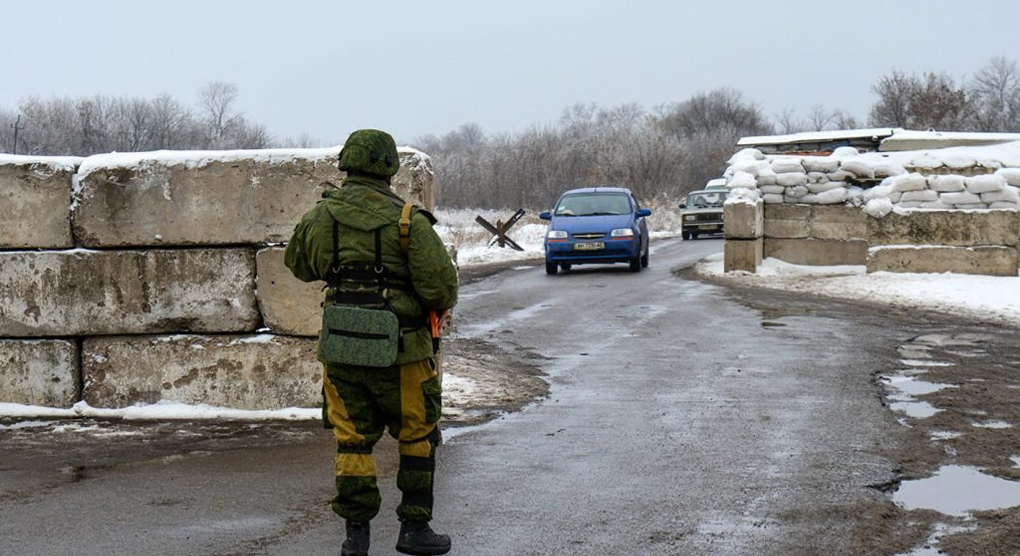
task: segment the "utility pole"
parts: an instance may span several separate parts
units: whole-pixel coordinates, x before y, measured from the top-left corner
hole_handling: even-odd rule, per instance
[[[13,154],[17,155],[18,134],[21,115],[19,114],[16,119],[16,121],[13,125],[14,129],[13,140]]]

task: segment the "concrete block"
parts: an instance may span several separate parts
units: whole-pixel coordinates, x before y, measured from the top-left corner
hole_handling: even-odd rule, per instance
[[[866,261],[867,242],[863,240],[803,239],[782,239],[766,238],[764,242],[764,258],[773,257],[794,264],[821,266],[846,265],[864,265]]]
[[[763,240],[760,238],[756,239],[726,239],[724,246],[724,272],[743,271],[754,273],[761,264],[763,257]]]
[[[0,340],[0,402],[67,408],[72,406],[78,399],[79,387],[78,348],[76,343],[63,340],[8,340]]]
[[[74,231],[81,245],[91,247],[213,245],[251,244],[286,241],[304,212],[316,203],[328,182],[339,183],[342,174],[335,168],[337,149],[296,149],[255,151],[130,153],[125,155],[98,155],[85,159],[79,171],[80,191],[77,210],[73,219]]]
[[[755,239],[763,236],[763,202],[759,200],[756,204],[737,202],[724,204],[724,234],[727,239]]]
[[[324,297],[323,287],[325,283],[320,281],[308,283],[297,280],[284,263],[285,248],[280,247],[273,247],[259,250],[256,257],[258,303],[266,325],[273,333],[300,336],[318,337],[321,324],[321,303]]]
[[[7,155],[0,155],[0,216],[0,249],[39,248],[67,248],[73,246],[70,218],[72,177],[81,159],[70,157],[38,157]]]
[[[940,273],[949,272],[961,274],[973,274],[1016,277],[1018,269],[1018,252],[1016,248],[1008,247],[893,246],[870,248],[867,255],[867,273],[883,271],[891,272]]]
[[[818,239],[863,239],[867,237],[867,214],[859,207],[830,205],[812,207],[810,223],[810,237]]]
[[[254,295],[254,253],[244,249],[200,249],[137,251],[93,251],[77,249],[69,251],[33,252],[0,252],[0,337],[76,336],[118,334],[147,334],[165,332],[243,332],[255,330],[260,322]]]
[[[788,204],[782,204],[778,205],[769,205],[764,208],[764,217],[766,221],[771,220],[810,220],[812,206],[808,205]]]
[[[882,218],[867,218],[867,239],[871,245],[890,245],[913,244],[959,246],[1005,246],[1016,247],[1020,241],[1020,212],[1010,211],[973,212],[925,210],[901,214],[893,212]]]
[[[161,400],[254,410],[293,407],[314,407],[321,403],[321,386],[322,366],[316,359],[316,343],[312,340],[269,335],[239,336],[213,336],[176,335],[172,336],[120,336],[85,339],[82,349],[83,400],[93,407],[116,408],[141,403],[155,403]]]
[[[319,200],[323,191],[339,184],[345,175],[336,169],[338,148],[325,149],[290,149],[245,151],[169,152],[98,155],[85,159],[79,170],[79,206],[73,217],[74,232],[81,245],[89,247],[218,245],[275,243],[287,241],[300,217]],[[402,168],[393,181],[395,190],[410,201],[430,208],[433,204],[433,177],[431,161],[424,153],[405,148],[400,150]]]
[[[809,220],[765,219],[763,229],[764,237],[768,238],[787,239],[808,238],[810,235],[810,229]]]
[[[397,149],[400,157],[400,168],[391,181],[391,185],[394,191],[405,200],[431,211],[435,209],[434,194],[434,173],[431,158],[426,154],[408,147],[402,147]]]

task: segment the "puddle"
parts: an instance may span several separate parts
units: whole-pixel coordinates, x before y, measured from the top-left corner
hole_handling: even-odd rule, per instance
[[[954,385],[935,383],[918,380],[910,375],[919,374],[908,370],[905,374],[879,377],[892,391],[888,397],[892,402],[889,408],[904,413],[911,418],[928,418],[943,410],[933,407],[929,402],[916,400],[915,396],[925,395],[945,389],[955,387]]]
[[[907,402],[895,402],[889,405],[892,410],[904,413],[909,417],[918,418],[928,418],[942,411],[941,409],[936,408],[927,402],[921,401],[909,401]]]
[[[960,432],[952,431],[936,431],[931,433],[930,438],[933,440],[950,440],[958,438],[964,435]]]
[[[903,359],[899,362],[904,365],[915,367],[946,367],[955,365],[951,362],[929,360],[909,359]]]
[[[1020,505],[1020,483],[998,478],[980,472],[977,468],[960,466],[944,466],[934,476],[924,479],[903,482],[893,496],[893,502],[907,510],[927,509],[958,517],[967,517],[971,511],[983,511],[1007,508]]]
[[[472,298],[482,297],[489,294],[495,293],[495,290],[482,290],[478,291],[472,292],[467,292],[458,295],[458,299],[461,300],[474,299]]]
[[[989,336],[974,334],[962,334],[958,335],[944,334],[932,334],[916,337],[911,343],[923,344],[942,347],[953,346],[974,346],[988,340]]]
[[[946,554],[938,549],[938,543],[943,537],[965,532],[971,531],[975,528],[964,526],[952,526],[942,523],[935,523],[933,531],[923,546],[917,548],[908,553],[902,553],[896,556],[938,556]]]
[[[17,422],[10,425],[6,425],[0,424],[0,430],[13,430],[29,428],[35,428],[46,427],[52,424],[52,421],[24,421],[20,422]]]
[[[1012,428],[1012,424],[1002,421],[995,420],[993,421],[989,421],[977,423],[973,423],[973,426],[976,427],[990,429],[1001,429]]]
[[[773,327],[782,327],[787,326],[783,323],[776,322],[770,321],[762,321],[761,326],[766,328]]]
[[[911,376],[899,375],[883,376],[882,380],[892,388],[908,396],[918,396],[933,393],[948,388],[955,388],[955,385],[927,382],[915,379]]]

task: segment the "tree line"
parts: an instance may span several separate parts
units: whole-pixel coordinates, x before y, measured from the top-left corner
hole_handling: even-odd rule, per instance
[[[740,137],[865,127],[894,127],[959,131],[1020,132],[1020,73],[1016,61],[998,57],[977,71],[972,77],[958,81],[944,73],[908,74],[897,70],[881,78],[870,88],[876,98],[865,121],[845,111],[816,105],[801,116],[789,109],[769,119],[757,104],[744,98],[740,92],[725,88],[700,93],[685,101],[658,106],[649,111],[633,103],[605,109],[591,105],[576,105],[565,109],[558,123],[532,127],[520,133],[487,136],[477,124],[466,124],[444,135],[420,137],[415,145],[433,157],[437,183],[437,204],[454,207],[544,207],[552,204],[559,193],[568,188],[604,184],[628,185],[641,200],[672,199],[703,186],[707,180],[719,176]]]
[[[1015,60],[997,57],[968,77],[958,81],[944,73],[909,74],[898,70],[882,77],[870,87],[875,99],[864,121],[842,110],[813,106],[802,114],[790,109],[770,117],[739,91],[722,88],[696,94],[687,100],[655,106],[650,111],[635,103],[606,108],[588,103],[567,107],[557,123],[529,127],[524,132],[488,135],[478,124],[467,123],[444,135],[420,137],[411,144],[432,156],[437,180],[437,203],[451,207],[540,207],[550,205],[563,189],[598,184],[618,184],[630,187],[641,199],[676,198],[720,174],[739,137],[872,126],[965,131],[1020,132],[1020,71]],[[237,109],[238,88],[231,83],[213,82],[199,89],[196,102],[190,106],[164,94],[153,98],[85,97],[27,98],[14,111],[0,108],[0,152],[43,155],[75,155],[167,149],[188,150],[320,146],[308,135],[275,141],[263,125],[248,120]]]
[[[0,108],[0,152],[40,155],[70,155],[83,156],[107,152],[132,152],[164,149],[187,150],[266,148],[274,145],[265,127],[246,119],[236,108],[238,90],[235,84],[217,81],[207,84],[198,91],[196,105],[189,106],[165,94],[150,98],[127,98],[103,96],[81,97],[28,98],[20,102],[16,112]]]

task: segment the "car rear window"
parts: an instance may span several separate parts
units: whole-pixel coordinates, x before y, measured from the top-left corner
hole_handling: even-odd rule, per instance
[[[622,215],[632,213],[630,199],[626,194],[612,193],[580,193],[563,196],[560,200],[554,214],[558,216]]]

